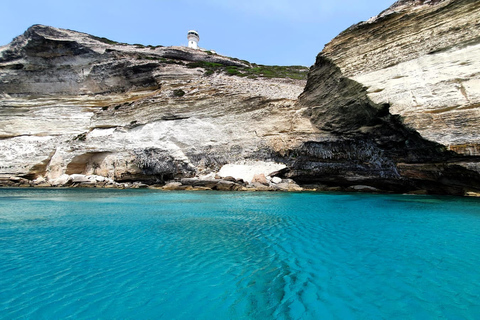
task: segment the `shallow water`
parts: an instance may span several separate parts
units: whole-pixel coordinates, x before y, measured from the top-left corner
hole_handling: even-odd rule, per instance
[[[144,190],[0,189],[0,319],[161,319],[480,319],[480,199],[441,197],[386,195],[298,193],[157,192]]]

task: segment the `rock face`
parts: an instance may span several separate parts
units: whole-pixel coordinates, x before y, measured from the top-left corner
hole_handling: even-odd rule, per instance
[[[246,62],[183,47],[149,47],[119,44],[82,33],[43,26],[33,26],[7,46],[0,49],[0,176],[6,179],[15,176],[31,179],[42,177],[54,182],[62,176],[77,174],[102,176],[121,182],[163,183],[169,180],[204,175],[217,171],[226,164],[262,161],[274,162],[274,155],[299,146],[316,131],[295,104],[296,98],[303,89],[306,81],[278,78],[229,76],[227,72],[216,71],[221,67],[247,67]],[[213,65],[215,72],[208,72]]]
[[[306,87],[299,99],[299,106],[308,108],[307,114],[315,126],[326,135],[325,142],[310,143],[315,152],[305,152],[300,158],[309,159],[304,167],[296,167],[300,179],[329,182],[342,180],[349,184],[354,181],[383,189],[392,189],[398,191],[414,187],[418,189],[440,189],[444,192],[460,194],[463,189],[470,187],[479,188],[478,157],[466,157],[447,151],[443,144],[453,149],[453,145],[459,142],[475,146],[480,138],[478,131],[480,110],[478,103],[480,66],[476,64],[480,55],[479,32],[480,3],[473,1],[399,1],[377,17],[349,28],[328,44],[318,56],[315,64],[311,69]],[[319,164],[312,166],[313,159]]]
[[[370,100],[365,89],[357,82],[344,76],[334,63],[320,54],[309,75],[309,79],[305,90],[299,98],[298,104],[308,108],[307,114],[313,123],[323,134],[323,141],[305,143],[298,153],[291,174],[295,175],[297,181],[305,183],[316,183],[320,182],[330,185],[367,185],[383,190],[393,190],[399,192],[416,189],[435,190],[441,193],[463,194],[465,188],[480,188],[480,174],[459,166],[466,161],[476,161],[476,158],[463,157],[449,151],[442,145],[422,138],[418,132],[404,125],[399,116],[390,114],[388,104],[377,104]]]
[[[459,153],[474,155],[480,154],[480,64],[480,2],[475,0],[403,0],[397,2],[378,16],[367,21],[353,26],[342,33],[329,43],[322,52],[322,56],[332,61],[341,71],[344,76],[356,81],[367,89],[368,97],[377,104],[390,104],[390,113],[402,116],[406,125],[416,130],[426,139],[440,143]]]
[[[325,47],[310,70],[307,81],[254,75],[260,68],[240,60],[182,47],[157,47],[121,44],[82,33],[42,26],[33,26],[0,51],[0,179],[11,185],[133,186],[164,185],[166,189],[269,190],[302,190],[298,185],[311,189],[366,191],[422,192],[463,195],[480,191],[479,138],[477,134],[480,98],[478,57],[479,53],[480,4],[474,1],[405,1],[399,1],[378,16],[346,30]]]

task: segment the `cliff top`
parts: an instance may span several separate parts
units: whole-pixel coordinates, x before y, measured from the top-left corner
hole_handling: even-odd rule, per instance
[[[271,66],[259,65],[246,61],[217,54],[210,51],[197,50],[181,46],[157,46],[137,44],[128,44],[76,31],[41,25],[32,25],[24,34],[17,37],[9,44],[0,48],[0,66],[20,60],[45,59],[60,59],[68,57],[99,57],[108,54],[120,57],[132,56],[138,59],[185,64],[189,68],[205,68],[207,76],[216,72],[225,73],[229,75],[239,76],[277,78],[287,78],[305,80],[309,69],[303,66]]]
[[[76,31],[41,25],[34,25],[26,30],[24,34],[17,37],[0,51],[0,62],[21,58],[27,56],[34,57],[53,58],[70,55],[97,54],[103,54],[107,52],[130,53],[146,54],[154,56],[189,61],[205,61],[235,66],[248,66],[247,61],[241,61],[227,57],[185,47],[170,47],[120,43],[103,37],[99,37]]]
[[[453,47],[470,45],[479,41],[478,31],[480,26],[477,21],[480,10],[480,3],[476,0],[402,0],[396,2],[388,9],[377,16],[348,28],[326,45],[321,54],[333,59],[336,64],[341,65],[344,73],[348,76],[354,74],[360,67],[363,72],[381,69],[428,54],[444,51]],[[450,32],[453,28],[456,32]]]
[[[378,15],[366,21],[366,23],[371,23],[390,14],[405,11],[418,9],[425,6],[432,6],[450,2],[455,0],[398,0],[387,9],[383,11]]]
[[[431,6],[438,5],[455,1],[456,0],[398,0],[389,7],[377,15],[372,17],[368,20],[357,23],[348,28],[339,34],[339,36],[352,30],[362,26],[366,24],[371,24],[376,22],[392,14],[419,9],[425,6]]]

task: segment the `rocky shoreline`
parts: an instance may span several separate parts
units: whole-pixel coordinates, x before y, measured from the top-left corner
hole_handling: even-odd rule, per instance
[[[182,47],[158,47],[120,44],[80,32],[39,25],[33,26],[0,50],[0,186],[136,188],[153,188],[179,190],[266,190],[296,191],[305,190],[381,192],[452,195],[473,195],[480,192],[480,120],[480,25],[473,20],[480,12],[480,2],[471,0],[400,1],[378,16],[347,29],[326,45],[310,69],[299,66],[263,66],[233,58]]]
[[[221,178],[217,176],[213,179],[187,178],[176,180],[168,181],[164,184],[147,184],[140,182],[116,182],[111,179],[100,176],[77,175],[66,177],[66,183],[49,182],[42,178],[30,180],[24,178],[14,177],[7,179],[0,179],[0,188],[47,188],[51,189],[64,188],[89,188],[112,189],[146,189],[166,191],[205,191],[252,192],[330,192],[363,193],[390,194],[394,192],[379,189],[366,185],[352,185],[347,187],[341,186],[311,185],[300,186],[291,179],[283,179],[276,177],[272,178],[259,175],[258,180],[250,183],[230,177]],[[429,190],[417,190],[404,193],[410,195],[429,195]],[[462,195],[468,197],[480,197],[480,193],[469,191]]]
[[[291,179],[267,178],[263,175],[259,175],[253,182],[247,182],[230,177],[223,178],[219,177],[212,179],[188,178],[168,181],[163,184],[146,184],[142,182],[119,182],[100,176],[76,174],[62,177],[63,182],[58,180],[50,182],[41,177],[34,180],[30,180],[18,177],[14,177],[0,180],[0,187],[25,187],[48,188],[95,188],[118,189],[142,189],[144,188],[166,190],[176,190],[197,191],[201,190],[224,191],[303,191],[308,190],[312,191],[315,189],[306,189],[299,186]]]

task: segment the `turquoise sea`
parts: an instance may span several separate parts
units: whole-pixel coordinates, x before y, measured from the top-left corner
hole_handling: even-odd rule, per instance
[[[317,193],[165,192],[146,190],[51,189],[0,189],[0,319],[470,319],[480,319],[480,199],[421,196]]]

